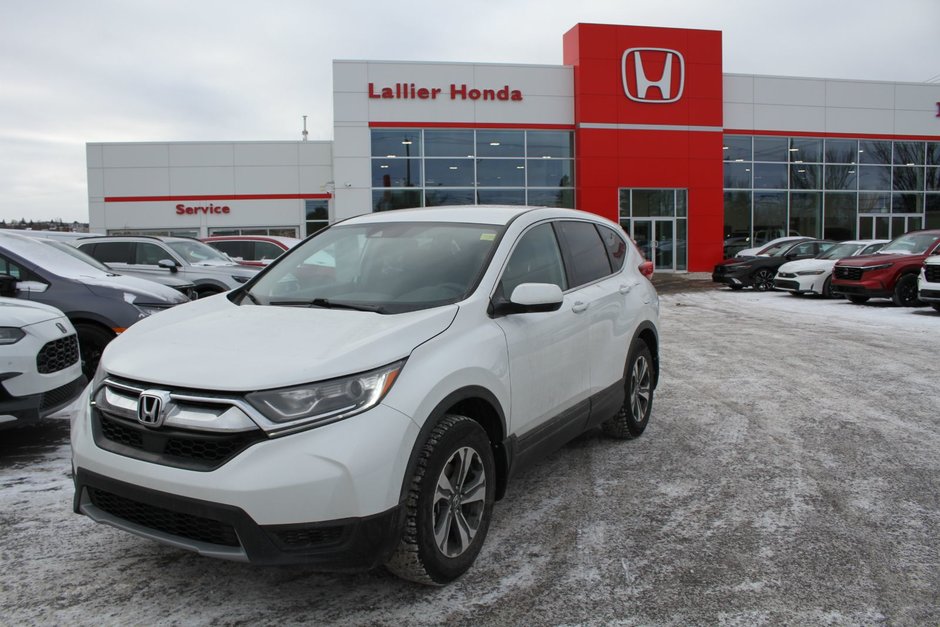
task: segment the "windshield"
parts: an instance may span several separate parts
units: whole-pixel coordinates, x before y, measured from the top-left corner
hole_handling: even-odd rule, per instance
[[[83,261],[108,274],[116,274],[113,269],[87,254],[70,245],[58,241],[48,240],[39,240],[54,248]]]
[[[192,240],[179,240],[166,242],[169,247],[186,261],[191,264],[234,264],[234,262],[226,255],[208,245],[198,241]]]
[[[760,251],[759,256],[765,256],[776,257],[781,256],[794,245],[794,241],[785,241],[772,246],[767,247]]]
[[[842,243],[830,248],[824,252],[817,256],[818,259],[840,259],[852,256],[862,248],[866,244]]]
[[[421,222],[407,223],[392,223],[357,225],[342,225],[331,228],[284,254],[255,284],[248,293],[249,302],[262,305],[304,306],[359,309],[384,313],[397,313],[428,308],[459,301],[466,297],[474,287],[502,228],[491,225]]]
[[[926,253],[932,244],[938,240],[938,235],[929,233],[911,233],[898,238],[883,247],[878,254],[908,254],[913,255]]]

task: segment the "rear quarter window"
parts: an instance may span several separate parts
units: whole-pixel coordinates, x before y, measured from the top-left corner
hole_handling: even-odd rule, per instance
[[[575,287],[598,280],[612,273],[611,264],[606,247],[593,223],[576,221],[560,221],[555,224],[563,246],[563,250],[569,274],[569,286]]]

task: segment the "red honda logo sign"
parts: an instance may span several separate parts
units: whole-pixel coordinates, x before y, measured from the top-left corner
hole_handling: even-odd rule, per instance
[[[672,103],[678,101],[683,93],[685,74],[685,65],[683,55],[675,50],[660,48],[630,48],[623,53],[621,65],[624,92],[629,99],[636,102],[660,104]]]

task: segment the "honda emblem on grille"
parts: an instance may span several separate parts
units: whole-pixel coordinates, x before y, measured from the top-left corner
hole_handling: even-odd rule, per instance
[[[683,56],[679,51],[663,48],[630,48],[623,53],[621,61],[621,69],[624,92],[630,100],[643,103],[666,104],[678,101],[683,93],[685,78],[685,65]],[[653,67],[661,67],[658,79],[651,71]]]
[[[147,390],[142,392],[138,400],[137,411],[137,418],[138,422],[144,425],[152,427],[160,427],[163,423],[165,416],[165,412],[170,400],[170,393],[162,390]]]

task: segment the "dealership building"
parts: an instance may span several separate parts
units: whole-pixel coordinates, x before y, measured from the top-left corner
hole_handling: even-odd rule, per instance
[[[789,233],[830,238],[890,238],[918,228],[940,228],[940,84],[725,74],[722,70],[722,32],[578,23],[563,36],[563,65],[493,64],[374,61],[333,61],[333,141],[260,141],[88,143],[87,154],[90,229],[95,232],[206,235],[236,233],[305,236],[332,222],[372,211],[460,204],[521,204],[572,207],[619,221],[661,271],[705,271],[731,250]]]

